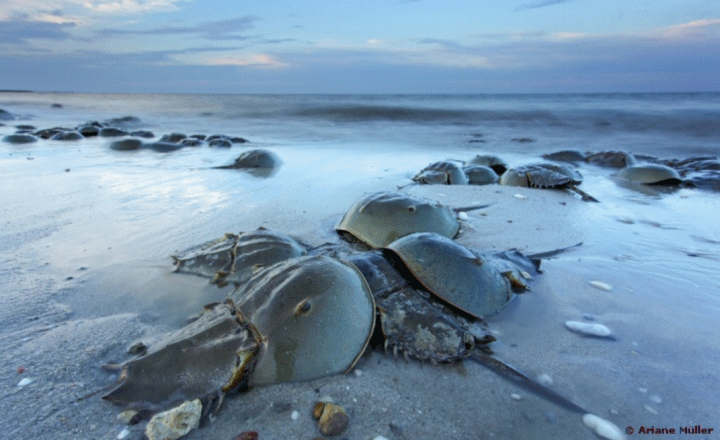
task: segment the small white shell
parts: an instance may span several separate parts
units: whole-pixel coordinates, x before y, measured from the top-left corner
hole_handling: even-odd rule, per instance
[[[548,387],[552,385],[553,381],[550,375],[546,373],[542,373],[537,378],[539,383],[543,385]]]
[[[589,284],[594,287],[598,289],[608,291],[612,290],[612,286],[610,284],[599,281],[592,280],[594,281],[589,281]]]
[[[512,399],[518,401],[522,399],[521,395],[516,393],[511,393],[510,396]]]
[[[587,427],[591,429],[599,436],[611,440],[622,440],[626,438],[625,434],[614,424],[593,414],[588,413],[583,416],[583,422]]]
[[[520,194],[515,194],[514,197],[518,199],[525,200],[523,199],[527,199],[527,196]]]
[[[601,324],[595,323],[586,323],[574,321],[566,321],[565,325],[569,329],[576,332],[586,335],[601,337],[607,337],[612,334],[611,330],[605,326]]]
[[[126,428],[125,428],[115,437],[119,440],[122,440],[126,438],[130,433],[130,431]]]
[[[457,216],[459,220],[464,221],[466,221],[468,218],[468,216],[466,212],[459,212]]]
[[[23,378],[17,385],[19,387],[23,387],[29,385],[31,382],[32,384],[32,379],[27,378]]]
[[[291,416],[290,416],[292,420],[298,420],[299,418],[299,412],[297,410],[293,410],[295,411],[292,411]]]

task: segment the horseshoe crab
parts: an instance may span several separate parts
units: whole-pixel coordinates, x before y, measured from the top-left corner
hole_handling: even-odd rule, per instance
[[[399,258],[414,276],[427,290],[466,313],[476,318],[496,313],[501,309],[513,298],[515,293],[524,291],[528,288],[523,279],[528,271],[537,269],[539,262],[534,263],[527,259],[521,268],[511,260],[500,260],[502,254],[495,254],[474,252],[441,235],[430,233],[415,233],[394,241],[386,248]],[[523,257],[518,253],[514,258],[518,263]]]
[[[378,192],[363,197],[352,205],[334,229],[349,234],[373,248],[385,247],[396,239],[415,232],[435,232],[450,238],[454,237],[459,232],[459,225],[454,211],[441,203],[422,198],[395,192]]]
[[[628,166],[619,170],[616,176],[620,178],[625,179],[632,182],[650,185],[677,185],[681,183],[682,179],[676,170],[665,165],[645,163],[647,164],[639,164]]]
[[[306,255],[307,251],[304,247],[291,238],[283,234],[265,229],[261,228],[254,231],[238,234],[226,234],[223,238],[209,242],[191,249],[180,255],[172,256],[176,272],[193,274],[212,278],[212,282],[223,286],[234,282],[236,286],[247,280],[257,268],[271,265],[278,262]]]
[[[349,255],[347,262],[323,255],[308,255],[292,258],[259,268],[222,303],[209,305],[197,320],[172,334],[145,354],[126,363],[122,368],[118,385],[103,398],[115,403],[146,403],[164,405],[201,397],[206,414],[212,405],[218,410],[226,393],[250,386],[307,380],[349,371],[367,347],[375,325],[376,313],[387,350],[435,363],[456,361],[469,357],[543,397],[573,411],[587,413],[582,408],[491,356],[488,344],[496,339],[487,330],[479,314],[494,313],[511,299],[514,291],[528,288],[521,279],[524,270],[536,270],[538,263],[516,252],[486,253],[473,252],[438,234],[418,233],[401,238],[384,249]],[[217,248],[228,250],[230,234],[204,250],[211,256],[206,259],[214,264]],[[471,299],[473,291],[479,297],[489,296],[490,300]],[[196,254],[194,262],[205,261]],[[259,230],[256,235],[266,235],[267,231]]]
[[[294,258],[260,269],[224,303],[208,306],[198,320],[172,334],[152,351],[125,364],[119,378],[121,383],[103,398],[115,403],[146,402],[157,404],[168,404],[196,397],[211,398],[217,393],[226,393],[245,385],[259,385],[291,381],[300,381],[348,371],[364,351],[373,330],[375,318],[375,303],[365,279],[353,265],[325,256],[315,255]]]
[[[247,151],[238,156],[233,163],[228,165],[215,167],[217,169],[240,169],[249,172],[257,177],[268,177],[276,173],[283,161],[274,153],[268,150],[256,149]]]
[[[635,157],[630,153],[623,151],[605,151],[601,152],[592,153],[585,157],[585,162],[600,166],[616,168],[622,168],[633,165],[638,163]]]
[[[539,188],[562,189],[568,189],[579,194],[585,201],[598,201],[577,187],[583,180],[581,173],[565,165],[545,163],[538,163],[507,170],[501,175],[499,183],[502,185],[526,187]]]
[[[431,164],[426,167],[412,179],[413,181],[426,184],[444,184],[463,185],[468,184],[469,180],[468,177],[460,166],[450,161],[442,161]]]
[[[413,288],[411,284],[379,250],[349,255],[348,261],[357,267],[368,282],[376,302],[385,351],[389,349],[397,356],[400,352],[403,356],[434,362],[451,362],[467,356],[473,347],[484,347],[495,339],[481,327],[472,325],[468,319],[454,313],[437,301],[434,301],[429,293]]]

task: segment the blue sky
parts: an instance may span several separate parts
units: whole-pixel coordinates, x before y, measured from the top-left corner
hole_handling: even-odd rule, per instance
[[[319,1],[310,3],[284,0],[253,2],[177,0],[0,0],[0,89],[28,89],[42,91],[111,92],[270,93],[485,93],[683,91],[720,91],[720,2],[716,0],[461,0],[457,1],[413,0]]]

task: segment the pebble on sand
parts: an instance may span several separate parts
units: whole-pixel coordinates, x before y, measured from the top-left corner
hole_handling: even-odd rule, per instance
[[[598,289],[606,291],[610,291],[612,290],[612,286],[610,284],[599,281],[598,281],[592,280],[594,281],[589,281],[589,284],[594,287]]]
[[[625,434],[614,424],[593,414],[588,413],[583,416],[583,422],[587,427],[591,429],[599,436],[609,440],[622,440],[626,438]]]
[[[349,422],[349,417],[342,406],[332,403],[318,402],[314,405],[313,411],[313,415],[318,421],[318,427],[323,435],[328,436],[333,436],[341,434],[346,428]]]
[[[31,382],[32,384],[32,379],[27,378],[23,378],[17,385],[19,387],[23,387],[29,385]]]
[[[202,411],[202,402],[198,399],[191,401],[186,401],[181,405],[164,412],[156,414],[148,423],[145,430],[145,434],[149,440],[175,440],[180,438],[199,426],[200,419]]]
[[[576,332],[586,335],[590,336],[603,337],[608,337],[612,335],[611,330],[607,327],[601,324],[595,323],[586,323],[575,321],[566,321],[565,325],[569,329]]]

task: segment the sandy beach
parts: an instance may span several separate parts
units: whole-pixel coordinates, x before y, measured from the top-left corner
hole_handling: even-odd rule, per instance
[[[245,147],[228,150],[186,149],[170,154],[108,151],[106,140],[90,140],[47,147],[1,145],[0,178],[3,187],[0,244],[0,401],[3,426],[0,438],[115,439],[126,428],[130,439],[142,439],[144,424],[125,426],[115,418],[121,409],[92,394],[111,385],[117,377],[99,366],[128,359],[127,348],[138,340],[150,344],[229,291],[209,285],[205,279],[173,274],[170,255],[230,232],[247,231],[262,227],[283,232],[311,245],[340,241],[333,228],[350,204],[362,195],[379,190],[397,190],[441,201],[452,207],[489,203],[488,208],[469,212],[456,241],[476,249],[516,249],[530,253],[583,244],[543,263],[528,292],[515,298],[501,313],[486,318],[498,340],[493,345],[496,356],[531,376],[549,375],[553,389],[621,428],[702,426],[716,431],[692,438],[717,438],[720,358],[718,340],[720,229],[716,223],[718,195],[689,188],[666,192],[649,189],[643,192],[617,183],[608,169],[582,165],[583,189],[601,201],[590,204],[565,191],[489,186],[408,185],[411,177],[428,163],[448,158],[469,157],[479,148],[466,146],[442,150],[385,149],[381,144],[347,145],[341,150],[331,150],[326,142],[263,143],[262,138],[252,146],[272,149],[284,162],[278,174],[264,180],[239,171],[210,169],[231,162]],[[370,348],[350,374],[252,389],[227,399],[219,415],[184,439],[232,439],[243,431],[258,431],[260,439],[313,438],[321,436],[310,414],[316,400],[329,397],[346,408],[351,422],[340,438],[367,440],[380,436],[390,439],[488,439],[492,438],[597,439],[578,416],[529,393],[472,361],[438,366],[395,358]],[[584,337],[565,328],[567,320],[600,322],[612,329],[615,340]],[[511,165],[539,160],[532,155],[503,154]]]

